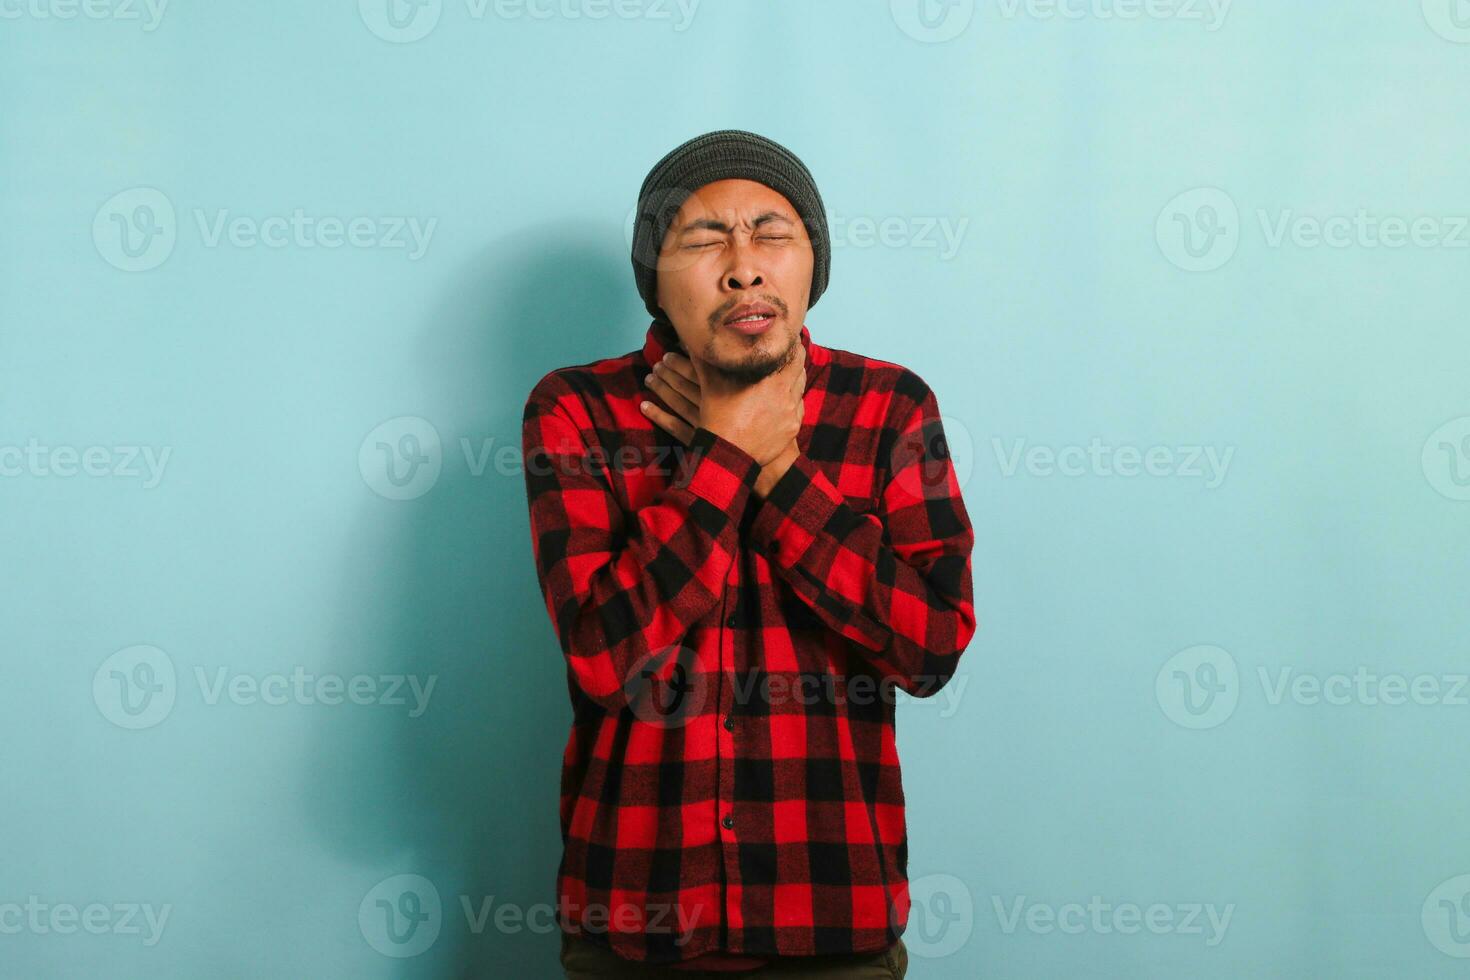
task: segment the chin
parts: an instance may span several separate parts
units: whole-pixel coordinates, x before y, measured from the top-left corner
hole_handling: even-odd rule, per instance
[[[778,371],[782,367],[784,353],[789,350],[795,335],[779,328],[775,328],[751,340],[740,337],[726,338],[732,343],[716,345],[720,356],[711,364],[730,381],[743,384],[752,384]]]

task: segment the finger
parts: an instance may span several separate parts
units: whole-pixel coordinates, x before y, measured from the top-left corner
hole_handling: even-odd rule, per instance
[[[698,408],[686,397],[661,377],[655,374],[649,374],[647,381],[648,387],[663,399],[666,405],[679,415],[692,422],[698,419]]]
[[[679,392],[687,400],[696,406],[699,402],[699,389],[696,383],[674,369],[664,364],[654,366],[654,376],[659,378]]]
[[[657,425],[672,434],[684,444],[688,445],[693,435],[694,430],[692,426],[649,401],[645,401],[640,404],[644,414]]]
[[[662,362],[665,367],[675,372],[686,379],[693,385],[698,386],[698,376],[690,359],[680,353],[674,353],[669,355],[666,360]]]

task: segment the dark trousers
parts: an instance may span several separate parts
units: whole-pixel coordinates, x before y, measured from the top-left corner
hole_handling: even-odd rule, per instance
[[[581,938],[562,933],[561,963],[569,980],[590,980],[594,978],[647,978],[653,980],[732,980],[738,978],[796,977],[825,978],[829,980],[903,980],[907,969],[907,952],[901,938],[889,949],[876,952],[838,955],[778,957],[768,964],[749,971],[705,971],[676,969],[665,966],[648,966],[622,959],[606,948]]]

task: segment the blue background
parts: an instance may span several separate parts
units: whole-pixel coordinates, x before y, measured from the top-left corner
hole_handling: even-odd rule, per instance
[[[1464,765],[1470,441],[1465,320],[1470,204],[1470,11],[1462,0],[1373,4],[1080,0],[1062,8],[1000,0],[765,3],[560,0],[499,7],[435,0],[390,22],[382,3],[170,3],[159,18],[113,0],[69,18],[65,0],[7,0],[0,23],[0,436],[5,654],[0,956],[8,977],[557,977],[556,938],[538,925],[474,927],[462,909],[549,903],[559,847],[556,780],[569,717],[561,661],[534,578],[518,458],[520,409],[532,383],[551,368],[634,350],[648,326],[628,268],[626,226],[639,181],[664,151],[700,131],[748,127],[788,144],[816,174],[837,237],[830,287],[807,321],[817,342],[906,364],[936,390],[976,533],[974,584],[980,628],[947,695],[899,708],[917,915],[909,937],[912,977],[1451,977],[1470,969],[1470,791]],[[412,892],[442,902],[421,952],[383,932],[377,902]],[[322,704],[319,686],[267,703],[248,686],[297,673],[376,685],[366,703]],[[436,680],[424,712],[388,703],[390,675]],[[1397,705],[1335,675],[1433,682]],[[298,208],[316,230],[264,243]],[[1419,241],[1390,246],[1392,221],[1419,222]],[[1126,931],[1129,902],[1166,925]],[[389,218],[431,229],[421,250]],[[150,942],[141,907],[170,916]],[[66,918],[97,904],[95,935]],[[1156,461],[1130,477],[1127,448]]]

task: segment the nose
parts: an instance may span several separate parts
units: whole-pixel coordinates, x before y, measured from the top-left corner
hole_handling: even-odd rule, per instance
[[[725,290],[736,291],[752,288],[764,284],[763,276],[759,266],[759,258],[749,236],[738,233],[732,237],[731,245],[727,251],[728,262],[723,272]]]

